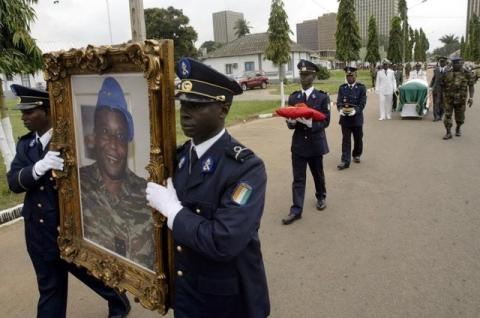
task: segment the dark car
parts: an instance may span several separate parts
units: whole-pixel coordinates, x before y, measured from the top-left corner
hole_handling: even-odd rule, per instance
[[[244,91],[252,88],[259,87],[263,89],[267,88],[268,82],[268,77],[265,76],[265,72],[261,71],[257,71],[253,72],[245,72],[242,76],[237,79],[237,81],[240,85]]]

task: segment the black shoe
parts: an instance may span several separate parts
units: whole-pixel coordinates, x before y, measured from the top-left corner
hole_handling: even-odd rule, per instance
[[[283,226],[284,225],[288,225],[299,219],[301,219],[301,215],[299,213],[298,215],[296,214],[291,213],[284,219],[282,219]]]
[[[359,156],[355,156],[354,155],[353,160],[355,163],[360,163],[361,161]]]
[[[455,136],[460,137],[462,135],[461,130],[458,126],[456,129]]]
[[[119,297],[120,297],[122,302],[124,306],[124,310],[122,313],[118,313],[114,314],[109,313],[108,318],[126,318],[128,315],[131,309],[131,306],[127,296],[126,297],[125,293],[119,293]]]
[[[338,170],[343,170],[349,168],[349,163],[343,162],[342,162],[338,165],[337,166]]]
[[[327,199],[320,199],[319,201],[318,199],[316,206],[317,210],[323,210],[327,207],[326,200]]]

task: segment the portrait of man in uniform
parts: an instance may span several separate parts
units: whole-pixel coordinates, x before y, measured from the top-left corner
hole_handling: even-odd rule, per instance
[[[154,248],[153,225],[151,209],[147,207],[145,197],[146,180],[135,173],[129,168],[129,144],[133,142],[134,132],[134,126],[132,116],[128,109],[123,90],[118,81],[112,77],[106,77],[103,81],[97,96],[97,100],[90,123],[83,117],[85,140],[90,143],[84,148],[89,149],[89,156],[93,156],[94,162],[79,169],[81,206],[82,212],[83,235],[86,240],[125,258],[148,269],[153,270],[155,257]]]

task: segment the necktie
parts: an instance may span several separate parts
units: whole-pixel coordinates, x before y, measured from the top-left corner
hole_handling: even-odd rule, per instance
[[[385,70],[385,74],[387,77],[387,70]]]
[[[43,153],[43,146],[40,139],[41,138],[37,138],[37,149],[39,157],[42,157]]]
[[[189,158],[189,174],[191,174],[192,168],[196,162],[197,162],[198,158],[195,148],[195,147],[192,146],[190,149]]]
[[[303,92],[302,97],[302,101],[306,103],[307,99],[307,96],[305,92]]]

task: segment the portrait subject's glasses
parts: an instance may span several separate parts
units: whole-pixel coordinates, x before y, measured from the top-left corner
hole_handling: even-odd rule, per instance
[[[96,135],[103,141],[110,141],[123,143],[127,143],[128,141],[128,136],[126,132],[119,131],[121,132],[115,131],[111,132],[106,128],[101,128],[97,130],[96,131]]]

